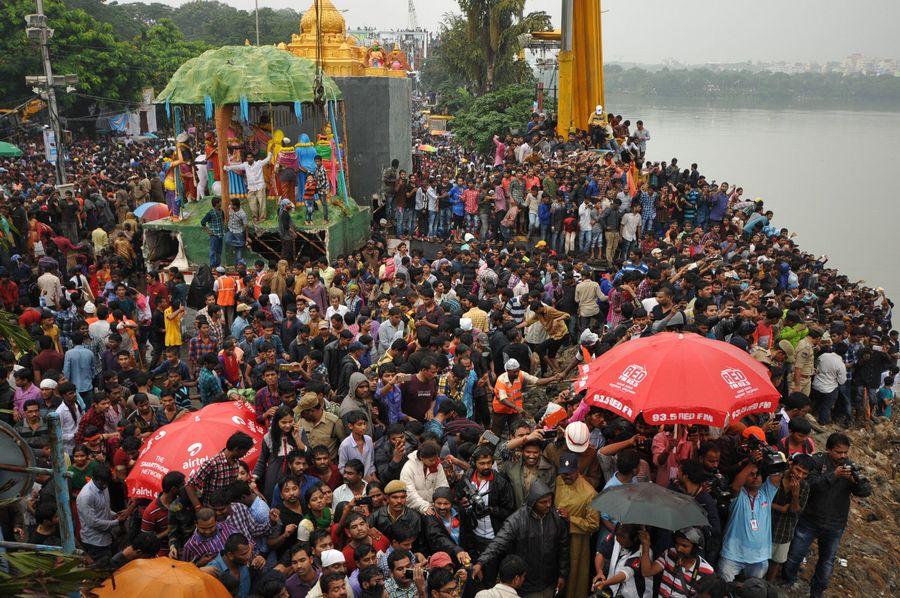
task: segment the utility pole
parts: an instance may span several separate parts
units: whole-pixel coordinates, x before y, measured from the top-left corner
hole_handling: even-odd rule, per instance
[[[44,72],[44,76],[26,76],[26,84],[35,86],[43,90],[47,97],[50,122],[55,138],[55,142],[57,150],[55,164],[57,185],[65,185],[67,181],[65,167],[65,151],[63,135],[56,98],[55,87],[66,87],[77,83],[77,78],[74,74],[54,78],[51,66],[48,43],[54,32],[47,25],[47,18],[43,11],[43,0],[36,0],[37,14],[26,15],[25,19],[27,24],[26,30],[27,38],[40,44]]]
[[[260,44],[259,20],[259,15],[258,0],[254,0],[255,2],[255,17],[256,39],[256,45],[259,46]]]

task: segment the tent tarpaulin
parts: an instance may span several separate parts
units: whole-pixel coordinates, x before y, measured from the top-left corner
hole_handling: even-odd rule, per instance
[[[243,99],[250,103],[264,103],[313,102],[316,73],[316,67],[313,61],[297,57],[287,51],[270,46],[226,46],[207,51],[181,65],[162,92],[156,98],[156,103],[203,105],[208,96],[216,106],[239,103]],[[340,90],[330,77],[322,75],[326,99],[343,99]]]

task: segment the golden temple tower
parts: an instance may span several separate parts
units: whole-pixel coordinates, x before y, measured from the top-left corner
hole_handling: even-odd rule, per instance
[[[317,57],[317,25],[321,32],[321,57],[324,71],[328,75],[334,77],[367,76],[379,76],[406,77],[406,71],[390,69],[388,63],[381,66],[370,66],[369,49],[360,46],[355,37],[347,34],[346,22],[343,16],[330,0],[313,0],[312,4],[304,13],[300,22],[300,34],[293,34],[289,43],[280,43],[277,47],[289,51],[295,55],[315,61]]]

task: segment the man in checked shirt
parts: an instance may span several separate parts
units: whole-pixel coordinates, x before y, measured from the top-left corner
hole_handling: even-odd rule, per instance
[[[253,446],[253,438],[242,432],[236,432],[229,437],[225,449],[212,458],[202,464],[189,479],[185,489],[187,495],[195,509],[201,508],[204,502],[208,504],[210,495],[217,491],[224,490],[238,478],[239,462]]]

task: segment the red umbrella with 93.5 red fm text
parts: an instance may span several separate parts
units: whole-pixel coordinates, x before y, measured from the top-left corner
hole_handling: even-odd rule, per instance
[[[180,471],[188,478],[206,461],[224,449],[228,438],[236,432],[244,432],[253,439],[254,445],[243,459],[252,470],[259,456],[261,442],[266,430],[256,423],[256,412],[251,404],[238,401],[211,404],[195,412],[189,413],[156,431],[145,440],[135,464],[126,479],[128,494],[131,498],[154,498],[161,490],[162,478],[170,471]]]
[[[749,414],[775,411],[781,394],[771,383],[768,369],[745,352],[730,344],[691,333],[671,333],[667,332],[622,343],[582,367],[574,384],[576,392],[587,391],[586,398],[590,404],[615,412],[633,422],[641,413],[645,422],[652,425],[679,424],[722,427]]]

